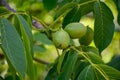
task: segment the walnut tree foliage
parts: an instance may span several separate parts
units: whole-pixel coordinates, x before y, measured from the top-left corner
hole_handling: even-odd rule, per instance
[[[43,43],[45,43],[49,45],[47,46],[54,45],[57,51],[59,49],[63,52],[57,57],[55,62],[49,65],[51,67],[50,68],[45,78],[45,80],[120,80],[120,72],[118,66],[114,67],[114,63],[105,64],[102,59],[101,55],[102,51],[106,49],[110,44],[113,39],[113,36],[115,32],[115,28],[114,17],[112,12],[108,5],[102,0],[42,0],[44,7],[45,10],[49,12],[53,10],[54,11],[55,11],[54,15],[54,19],[52,23],[48,24],[34,16],[33,12],[29,11],[20,11],[21,9],[21,5],[24,6],[26,5],[22,4],[22,0],[14,0],[12,1],[16,3],[16,8],[20,8],[18,10],[12,11],[9,5],[3,4],[4,0],[1,0],[0,9],[0,39],[1,43],[0,46],[4,56],[9,66],[9,68],[12,74],[12,76],[8,76],[0,79],[5,80],[37,80],[36,75],[37,71],[35,67],[34,61],[34,43],[35,45],[34,39],[40,40]],[[93,35],[91,40],[89,41],[93,40],[95,46],[86,45],[82,44],[83,45],[76,46],[73,41],[73,38],[71,38],[70,34],[77,33],[77,28],[69,33],[65,30],[66,26],[71,24],[72,23],[80,23],[82,17],[87,16],[89,15],[94,18],[94,26],[93,31],[94,35],[92,34]],[[118,11],[117,20],[118,24],[120,24],[120,0],[113,0],[112,2],[115,4]],[[36,48],[44,52],[45,48],[42,44],[41,46]],[[40,34],[35,34],[35,36],[33,36],[33,30],[40,32],[38,33]],[[119,63],[120,60],[116,61],[114,58],[113,62],[118,63]],[[84,30],[88,30],[86,25]],[[32,3],[32,0],[27,0],[31,3]],[[74,25],[72,29],[73,29],[77,26]],[[77,35],[81,35],[82,33],[80,34],[75,34]],[[78,37],[74,37],[78,39],[80,38]],[[87,41],[88,37],[84,42]],[[39,3],[41,0],[38,0]],[[8,0],[9,4],[10,0]],[[65,31],[60,31],[63,30]]]

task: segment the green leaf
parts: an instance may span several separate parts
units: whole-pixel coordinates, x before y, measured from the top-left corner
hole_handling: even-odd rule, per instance
[[[22,41],[20,37],[15,29],[16,28],[12,25],[11,25],[9,21],[3,18],[1,20],[1,26],[2,24],[1,29],[1,36],[2,48],[5,53],[5,54],[7,58],[11,64],[20,75],[21,76],[24,78],[25,77],[26,69],[27,69],[26,66],[27,68],[26,62],[24,47]]]
[[[95,0],[81,0],[79,3],[79,5],[74,7],[70,12],[68,12],[64,19],[62,24],[63,26],[64,29],[66,25],[72,22],[79,22],[81,17],[86,14],[92,11],[93,11],[93,7]],[[86,7],[86,5],[87,5],[87,6]]]
[[[79,3],[81,11],[80,14],[81,12],[81,16],[85,15],[92,11],[93,11],[94,7],[94,2],[95,4],[96,0],[80,0]],[[87,5],[87,6],[86,7],[86,5]]]
[[[60,72],[64,58],[65,58],[66,51],[63,51],[61,55],[58,60],[57,68],[57,72],[60,73]]]
[[[120,74],[120,71],[117,70],[109,66],[101,64],[96,64],[98,65],[93,65],[94,69],[95,76],[95,80],[120,80],[120,76],[119,78]]]
[[[52,45],[51,39],[50,41],[47,36],[43,33],[35,33],[33,39],[34,37],[34,41],[38,41],[42,43],[43,44]]]
[[[25,30],[27,35],[31,42],[33,38],[32,39],[32,34],[30,25],[28,23],[21,15],[17,15],[18,19],[19,20],[21,24],[20,25],[24,27],[22,27],[21,28],[22,31],[22,28],[24,28],[24,30]]]
[[[98,65],[106,74],[110,79],[119,80],[120,80],[120,71],[117,70],[109,66],[101,64],[98,64]]]
[[[94,42],[96,46],[99,50],[99,52],[102,52],[110,43],[113,37],[115,25],[114,27],[113,18],[113,17],[112,13],[109,8],[104,4],[106,3],[100,2],[96,2],[94,6],[94,14],[95,18],[94,29]]]
[[[115,55],[109,63],[106,64],[120,71],[120,55]]]
[[[75,64],[77,60],[78,54],[77,52],[72,52],[74,53],[70,55],[67,60],[63,66],[62,70],[60,71],[62,71],[59,76],[58,79],[59,80],[69,80],[71,77],[71,75],[73,71]]]
[[[44,45],[34,45],[34,52],[37,53],[45,52],[47,50]]]
[[[49,71],[46,77],[45,76],[45,80],[58,80],[57,77],[58,79],[57,68],[57,63],[55,63],[51,69]]]
[[[60,61],[60,63],[59,63],[59,59],[58,59],[58,65],[57,65],[57,69],[59,74],[59,69],[60,69],[60,71],[62,71],[63,67],[65,64],[67,60],[74,51],[71,49],[63,54],[63,55],[61,55],[63,57],[63,55],[64,55],[64,57],[63,60],[61,59],[60,60],[62,60],[62,61]],[[63,63],[61,64],[61,63]],[[58,66],[60,66],[58,67]],[[65,55],[64,54],[65,54]],[[59,64],[60,64],[60,65]]]
[[[19,20],[17,18],[15,14],[14,16],[14,25],[17,31],[20,36],[22,35],[20,27],[21,26],[17,24],[19,24]]]
[[[78,7],[74,7],[70,12],[68,12],[64,19],[62,24],[64,29],[66,25],[72,22],[79,22],[81,15],[80,11],[82,10]]]
[[[94,80],[94,73],[91,65],[88,66],[84,68],[84,69],[79,75],[77,79],[78,80]]]
[[[74,71],[73,75],[74,74],[73,76],[75,77],[72,79],[76,80],[81,72],[81,70],[82,72],[84,68],[90,64],[88,62],[84,60],[78,59],[75,65]]]
[[[56,19],[63,14],[68,12],[72,9],[77,6],[77,3],[73,2],[69,2],[71,3],[68,3],[61,7],[56,13],[54,17],[54,19]]]
[[[16,15],[19,21],[19,23],[22,35],[25,48],[26,52],[27,63],[28,67],[27,66],[28,70],[28,74],[30,78],[30,80],[35,80],[35,71],[33,61],[32,54],[33,56],[33,42],[32,38],[33,40],[32,36],[32,32],[30,31],[32,31],[29,25],[25,19],[20,15]]]
[[[98,55],[99,55],[99,53],[98,49],[92,46],[82,46],[84,45],[81,46],[83,51],[85,52],[94,53]]]
[[[44,7],[48,10],[50,10],[54,8],[57,4],[57,0],[43,0]]]
[[[109,79],[105,79],[105,77],[96,69],[94,69],[95,80],[107,80]]]
[[[57,0],[61,3],[58,4],[58,9],[65,5],[66,4],[72,2],[74,0]]]
[[[26,20],[32,30],[32,18],[31,14],[21,14],[22,17]]]
[[[0,16],[7,14],[8,14],[11,12],[8,10],[4,7],[0,7]]]
[[[88,54],[87,54],[91,61],[95,64],[104,64],[104,63],[101,58],[101,57],[94,53],[88,52]]]

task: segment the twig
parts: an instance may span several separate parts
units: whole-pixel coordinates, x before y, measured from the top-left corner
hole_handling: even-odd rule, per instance
[[[39,63],[47,65],[51,64],[51,63],[37,58],[36,57],[32,58],[35,59],[33,60]],[[0,53],[0,60],[4,59],[5,57],[3,53]]]
[[[46,61],[39,59],[35,57],[33,58],[34,60],[35,61],[42,64],[49,65],[50,63]]]

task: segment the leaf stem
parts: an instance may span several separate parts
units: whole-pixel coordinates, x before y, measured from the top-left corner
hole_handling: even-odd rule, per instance
[[[83,56],[91,65],[95,64],[93,63],[92,62],[88,57],[90,57],[86,54],[84,54],[86,53],[78,50],[74,47],[71,48],[73,49]]]
[[[96,0],[89,0],[91,1],[87,1],[80,4],[77,4],[80,6],[88,4],[94,2],[98,1]]]
[[[103,77],[107,80],[109,80],[109,78],[106,74],[98,65],[94,64],[93,65],[93,66],[96,70],[100,72]]]
[[[54,31],[53,27],[61,18],[62,17],[68,13],[68,12],[72,9],[68,10],[57,18],[53,23],[51,23],[50,27],[49,25],[50,30]]]
[[[89,58],[89,56],[83,52],[82,52],[78,50],[74,47],[71,48],[73,49],[83,56],[95,69],[100,72],[103,77],[107,80],[109,80],[109,79],[105,72],[97,65],[93,63],[92,62]],[[107,76],[107,77],[106,78],[106,76]]]

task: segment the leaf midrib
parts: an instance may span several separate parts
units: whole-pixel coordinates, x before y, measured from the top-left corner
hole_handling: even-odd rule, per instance
[[[88,66],[88,68],[85,75],[85,80],[87,80],[86,77],[89,70],[91,66]]]
[[[99,1],[98,1],[100,12],[101,17],[100,15],[101,19],[101,24],[102,28],[101,26],[102,31],[101,35],[102,35],[101,39],[103,40],[101,40],[102,44],[101,44],[103,48],[103,41],[104,37],[103,39],[104,32],[104,28],[103,30],[104,23],[103,25],[104,22],[103,17],[102,13],[103,15],[102,8],[102,7]]]
[[[84,2],[80,4],[77,5],[80,6],[81,6],[94,2],[98,1],[96,0],[92,0],[90,1]]]
[[[98,70],[98,73],[99,71],[101,75],[107,80],[109,80],[109,76],[108,78],[107,74],[97,65],[95,63],[93,67],[97,70]]]

